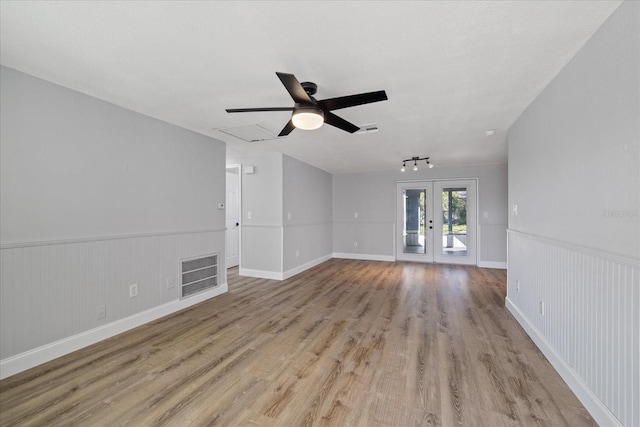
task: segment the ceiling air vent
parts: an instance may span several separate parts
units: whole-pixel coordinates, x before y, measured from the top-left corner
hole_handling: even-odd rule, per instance
[[[355,132],[358,134],[366,134],[378,132],[378,128],[377,124],[373,123],[374,124],[369,124],[363,125],[361,126],[359,131]]]
[[[247,142],[256,142],[270,140],[274,140],[278,138],[276,134],[270,130],[263,124],[254,124],[245,126],[216,129],[221,132],[243,140]]]

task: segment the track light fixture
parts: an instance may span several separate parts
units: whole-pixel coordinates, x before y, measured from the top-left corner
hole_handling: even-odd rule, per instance
[[[430,163],[429,158],[430,157],[421,158],[417,156],[414,156],[413,158],[401,160],[403,164],[400,170],[401,172],[405,172],[406,168],[406,162],[410,162],[412,161],[414,162],[413,171],[418,171],[418,167],[417,162],[420,161],[425,160],[428,167],[429,168],[433,168],[433,164]]]

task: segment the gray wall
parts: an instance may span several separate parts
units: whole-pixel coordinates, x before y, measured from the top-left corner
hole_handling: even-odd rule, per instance
[[[283,213],[284,233],[284,272],[290,271],[330,256],[333,252],[332,229],[332,177],[329,173],[288,156],[284,156],[283,173],[284,177],[283,186],[283,197],[284,209]]]
[[[620,10],[629,10],[627,20],[635,20],[635,30],[629,22],[615,31],[608,25],[588,44],[546,88],[509,130],[509,203],[518,205],[518,216],[510,216],[508,228],[636,258],[640,257],[640,224],[638,209],[640,205],[639,130],[639,86],[637,38],[638,14],[633,12],[634,6],[624,5],[616,14],[616,19],[620,20]]]
[[[242,183],[242,241],[240,267],[240,274],[277,279],[281,279],[310,267],[330,256],[332,252],[332,210],[331,177],[329,173],[280,153],[251,156],[231,157],[227,158],[227,164],[240,164],[254,167],[254,174],[243,174]],[[247,218],[250,211],[252,218]]]
[[[225,152],[224,145],[209,138],[77,93],[4,67],[1,71],[2,81],[2,199],[0,227],[2,244],[29,241],[55,240],[174,230],[197,230],[224,225],[224,211],[216,210],[216,203],[224,200],[224,177],[210,167],[212,159],[219,163]]]
[[[227,164],[240,164],[254,167],[254,174],[243,173],[242,180],[242,207],[241,234],[242,238],[241,247],[240,270],[241,274],[272,278],[276,278],[282,271],[283,185],[283,166],[282,154],[278,153],[227,159]]]
[[[2,66],[0,70],[0,210],[1,275],[0,322],[0,356],[1,360],[127,319],[179,300],[179,259],[217,252],[221,254],[220,284],[227,284],[224,263],[224,211],[216,209],[216,204],[225,200],[225,145],[218,141],[133,112]],[[139,296],[129,299],[128,288],[133,282],[138,284]],[[106,305],[106,319],[97,319],[97,305]]]
[[[509,129],[509,204],[518,204],[518,214],[509,217],[509,268],[507,305],[601,425],[640,425],[638,398],[640,394],[640,259],[640,107],[639,25],[640,2],[624,2]]]
[[[409,169],[405,172],[381,172],[333,175],[334,252],[359,256],[390,257],[394,256],[394,244],[393,239],[396,203],[396,181],[425,180],[451,178],[478,178],[479,228],[481,238],[479,247],[480,251],[479,263],[506,263],[506,231],[508,214],[507,207],[507,166],[503,164],[463,167],[435,167],[431,169],[424,168],[416,172]],[[352,245],[355,240],[359,243],[357,249]],[[487,212],[488,218],[483,218],[483,212]],[[358,217],[354,215],[357,211]]]

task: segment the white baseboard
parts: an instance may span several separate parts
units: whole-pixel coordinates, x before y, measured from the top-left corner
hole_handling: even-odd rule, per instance
[[[333,258],[364,260],[377,261],[394,262],[396,261],[395,257],[391,255],[390,256],[382,255],[363,254],[349,253],[333,253]]]
[[[483,261],[479,261],[478,263],[478,267],[485,268],[506,269],[507,269],[508,265],[507,262],[501,262]]]
[[[533,326],[519,309],[507,298],[505,304],[506,308],[510,311],[529,336],[580,401],[598,424],[602,426],[623,427],[621,423],[618,419],[600,400],[582,380],[577,374],[555,351],[553,347],[539,331]]]
[[[311,261],[284,272],[285,273],[280,272],[240,268],[239,271],[239,275],[244,276],[259,278],[282,281],[311,268],[332,258],[333,254],[330,254]]]
[[[176,300],[110,323],[37,348],[0,361],[0,380],[78,350],[147,323],[227,292],[229,286],[225,283],[220,285],[215,288],[182,300]]]
[[[251,269],[241,268],[240,267],[239,272],[239,276],[245,276],[259,278],[274,280],[284,280],[284,275],[280,272],[268,271]]]
[[[284,272],[283,279],[285,280],[295,275],[303,272],[324,262],[332,258],[332,254],[330,254],[316,259],[294,268]]]

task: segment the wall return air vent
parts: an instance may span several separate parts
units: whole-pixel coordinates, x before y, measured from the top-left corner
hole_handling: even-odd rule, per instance
[[[182,260],[181,265],[181,280],[182,284],[181,295],[182,298],[187,297],[217,286],[218,284],[218,254],[212,254],[186,260]]]

